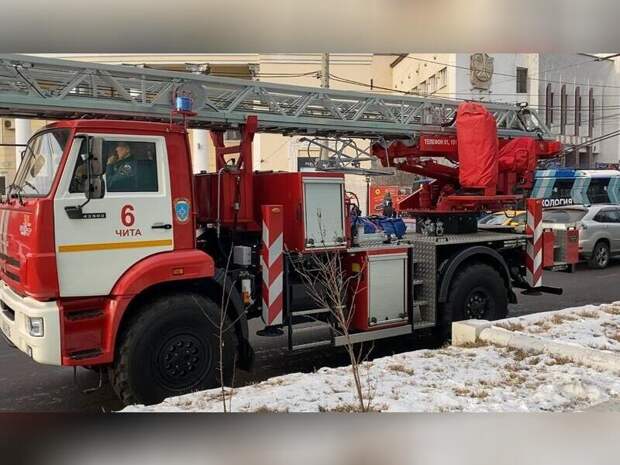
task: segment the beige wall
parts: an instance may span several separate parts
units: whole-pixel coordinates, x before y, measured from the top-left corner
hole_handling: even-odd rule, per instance
[[[449,97],[454,91],[454,68],[446,65],[454,65],[454,54],[439,54],[410,54],[396,65],[393,72],[393,83],[392,87],[396,89],[409,92],[420,86],[424,82],[428,83],[430,78],[437,80],[442,70],[445,69],[446,80],[439,85],[436,84],[434,90],[426,93],[443,97]],[[419,92],[422,96],[425,93]]]

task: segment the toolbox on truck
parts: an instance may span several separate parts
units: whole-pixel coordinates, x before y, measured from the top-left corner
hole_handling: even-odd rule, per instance
[[[351,323],[352,328],[361,331],[389,326],[401,325],[407,323],[409,316],[409,271],[408,248],[382,248],[362,250],[358,252],[351,249],[345,260],[349,270],[361,273],[360,277],[351,282],[352,308],[354,313]]]
[[[260,205],[282,205],[284,217],[284,244],[288,250],[303,252],[325,249],[344,249],[347,244],[347,234],[345,226],[344,187],[344,175],[339,173],[293,172],[263,173],[257,172],[254,176],[256,211],[260,212]]]

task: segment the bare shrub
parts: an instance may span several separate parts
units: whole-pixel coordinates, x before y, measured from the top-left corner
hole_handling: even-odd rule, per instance
[[[363,268],[355,273],[350,273],[344,268],[341,253],[336,251],[326,252],[317,252],[303,255],[287,252],[291,264],[302,279],[310,296],[320,307],[328,309],[333,323],[334,330],[345,339],[344,347],[349,357],[351,364],[351,371],[358,403],[358,410],[364,412],[369,410],[371,402],[371,390],[369,385],[366,394],[360,371],[360,366],[368,357],[372,348],[364,352],[363,344],[359,344],[357,350],[351,337],[350,328],[351,322],[354,315],[354,297],[358,294]]]

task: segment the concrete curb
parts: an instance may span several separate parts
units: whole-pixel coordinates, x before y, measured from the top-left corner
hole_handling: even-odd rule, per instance
[[[509,330],[495,326],[491,322],[484,320],[468,320],[452,323],[452,345],[457,346],[464,346],[478,344],[482,342],[509,348],[518,349],[528,352],[544,353],[558,357],[567,358],[573,362],[599,369],[620,372],[620,356],[607,352],[577,345],[559,342],[535,336]]]

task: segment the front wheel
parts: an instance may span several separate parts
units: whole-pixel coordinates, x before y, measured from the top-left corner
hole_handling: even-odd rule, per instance
[[[609,246],[606,242],[600,241],[595,246],[591,257],[589,261],[589,267],[596,269],[602,269],[606,268],[609,264],[610,258],[610,251]]]
[[[476,263],[466,266],[459,271],[451,282],[447,300],[440,312],[440,335],[443,341],[449,340],[452,322],[470,319],[496,320],[507,317],[508,311],[508,301],[506,283],[496,269],[486,264],[480,263]]]
[[[176,294],[161,297],[145,306],[121,337],[115,362],[111,369],[110,376],[114,390],[124,404],[152,404],[160,402],[167,397],[220,386],[220,368],[219,333],[220,311],[213,302],[198,294]],[[234,330],[227,319],[223,327],[227,329],[222,335],[223,352],[224,384],[230,382],[234,368],[236,341]]]

